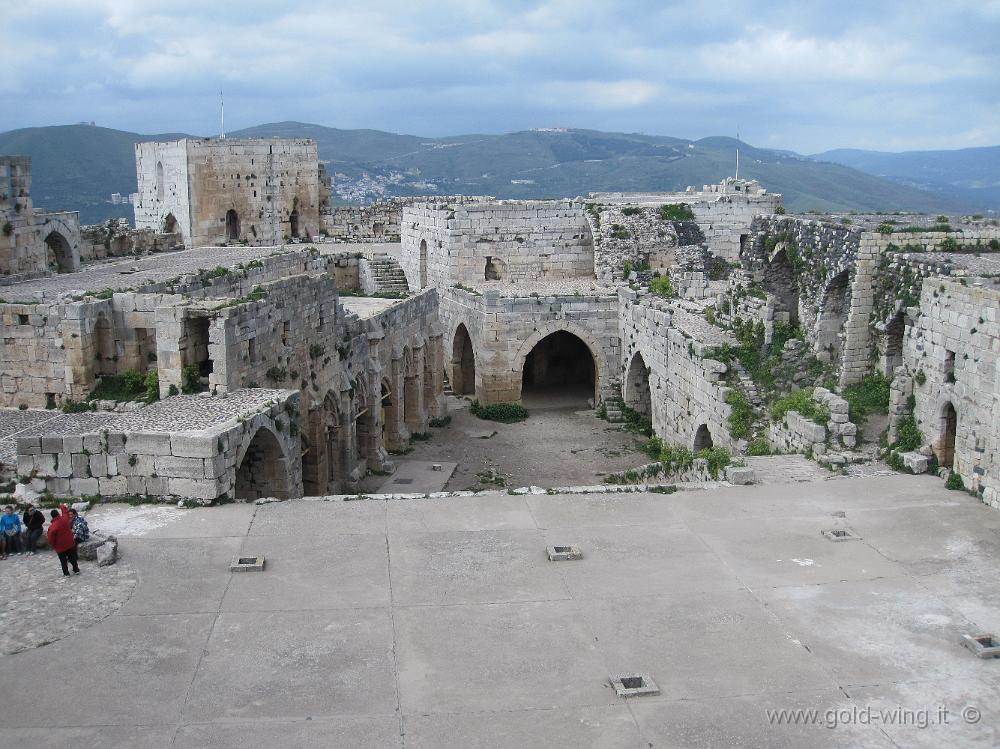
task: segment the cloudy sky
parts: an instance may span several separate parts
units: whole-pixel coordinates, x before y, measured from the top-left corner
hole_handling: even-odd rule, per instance
[[[218,133],[219,87],[225,90],[227,129],[291,119],[345,128],[372,128],[429,136],[563,126],[689,137],[735,134],[756,145],[810,153],[840,146],[895,150],[1000,145],[1000,0],[790,2],[557,0],[530,2],[519,0],[372,0],[348,2],[281,0],[0,0],[4,42],[0,43],[0,130],[92,120],[105,126],[141,132]]]

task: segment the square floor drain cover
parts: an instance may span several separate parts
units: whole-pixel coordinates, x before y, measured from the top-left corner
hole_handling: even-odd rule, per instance
[[[262,571],[265,563],[265,558],[262,556],[238,556],[233,558],[230,566],[230,570],[235,572],[250,571]]]
[[[961,643],[976,655],[981,658],[995,658],[1000,657],[1000,640],[994,634],[966,634],[962,636]]]
[[[572,546],[550,546],[546,548],[546,553],[549,561],[570,561],[581,560],[583,557],[583,553],[578,547]]]
[[[823,530],[822,535],[829,540],[837,542],[839,541],[858,540],[859,538],[851,529],[842,528]]]
[[[610,678],[611,683],[619,697],[627,697],[647,695],[655,695],[659,694],[659,689],[655,683],[648,674],[641,673],[639,674],[633,674],[615,675]]]

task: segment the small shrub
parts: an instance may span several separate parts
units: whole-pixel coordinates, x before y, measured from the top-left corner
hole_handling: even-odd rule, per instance
[[[717,324],[716,323],[716,315],[714,307],[706,307],[704,313],[706,321],[713,325]]]
[[[747,449],[747,456],[767,456],[772,454],[772,451],[766,439],[763,435],[758,435],[749,442]]]
[[[923,386],[926,382],[926,375],[923,369],[918,370],[914,377],[914,380],[918,386]]]
[[[783,205],[779,205],[775,210],[775,214],[780,215],[784,215],[786,214],[786,210],[784,206]]]
[[[895,443],[891,446],[893,450],[900,452],[907,452],[919,449],[924,443],[923,437],[913,415],[908,415],[901,418],[896,428],[897,436]]]
[[[883,234],[892,234],[895,230],[895,222],[891,221],[886,221],[879,224],[876,228],[876,232]]]
[[[448,415],[440,418],[432,418],[429,422],[429,426],[433,428],[441,428],[448,427],[452,421],[452,417]]]
[[[309,348],[309,357],[314,360],[319,358],[325,355],[326,351],[325,347],[319,344],[311,344]]]
[[[178,395],[180,392],[175,384],[170,384],[168,391],[168,395],[173,396]]]
[[[735,389],[731,389],[727,394],[725,399],[731,410],[728,420],[728,424],[731,437],[735,439],[747,439],[750,435],[754,414],[752,406],[743,393]]]
[[[621,209],[621,213],[625,216],[633,216],[641,213],[642,209],[636,206],[626,206]]]
[[[2,231],[5,237],[9,237],[13,232],[13,226],[10,221],[6,221],[3,225]]]
[[[430,432],[425,432],[419,433],[410,434],[410,442],[416,442],[429,441],[432,436]]]
[[[964,482],[961,476],[957,472],[953,470],[949,475],[945,483],[945,488],[949,490],[964,490],[965,488]]]
[[[795,411],[806,418],[824,426],[829,420],[829,413],[828,409],[816,403],[812,397],[812,389],[801,389],[793,392],[773,402],[770,407],[771,416],[776,421],[782,421],[788,411]]]
[[[888,413],[890,394],[890,383],[880,372],[864,377],[860,382],[845,387],[841,396],[848,400],[850,418],[852,422],[858,423],[871,413]]]
[[[623,240],[625,239],[629,239],[632,235],[630,231],[621,225],[617,224],[612,224],[611,230],[609,234],[610,238]]]
[[[265,373],[266,379],[272,382],[277,383],[285,381],[289,375],[286,369],[278,367],[270,367]]]
[[[159,399],[159,382],[157,369],[149,369],[145,377],[144,384],[146,393],[145,397],[146,403],[151,403]]]
[[[182,368],[182,380],[181,391],[186,394],[191,394],[199,392],[202,389],[200,371],[198,365],[189,365]]]
[[[679,204],[665,204],[660,206],[658,210],[659,218],[664,221],[695,221],[695,216],[692,209],[684,202]]]
[[[674,290],[669,275],[663,275],[651,279],[649,288],[652,293],[663,298],[670,298],[674,296]]]
[[[65,413],[80,413],[90,411],[91,407],[89,403],[84,401],[78,402],[71,399],[67,399],[62,406],[62,411]]]
[[[470,407],[470,412],[475,416],[484,420],[497,421],[503,423],[513,423],[523,421],[530,415],[523,405],[515,403],[498,403],[486,405],[480,404],[478,400],[474,400]]]
[[[698,452],[697,457],[707,461],[709,472],[713,479],[716,479],[724,468],[729,465],[731,461],[731,457],[729,453],[725,448],[719,447],[709,447]]]

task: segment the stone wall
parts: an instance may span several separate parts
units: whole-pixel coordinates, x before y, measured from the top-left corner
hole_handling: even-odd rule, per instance
[[[362,206],[348,205],[334,206],[320,214],[320,234],[342,242],[371,242],[380,243],[401,241],[401,221],[403,206],[417,201],[419,199],[391,199]]]
[[[985,502],[1000,508],[1000,461],[998,457],[998,401],[997,353],[1000,349],[1000,292],[992,282],[929,278],[922,283],[919,310],[913,324],[907,327],[903,347],[905,373],[914,398],[913,414],[925,444],[931,447],[940,465],[952,468],[961,476],[967,488],[981,492]],[[891,411],[891,427],[894,437],[905,410],[897,405]],[[908,395],[901,390],[897,402]]]
[[[414,203],[403,208],[401,263],[411,288],[423,288],[429,285],[448,286],[458,283],[471,285],[490,280],[516,282],[594,276],[594,248],[589,226],[584,215],[582,203],[564,200],[544,201],[500,201],[467,199],[444,202]]]
[[[81,435],[17,438],[18,475],[44,480],[46,490],[57,496],[151,496],[166,499],[191,498],[203,500],[230,499],[254,499],[260,496],[296,497],[302,495],[301,457],[297,423],[299,394],[294,392],[277,390],[258,393],[259,407],[201,431],[186,431],[180,418],[173,429],[129,429],[127,419],[112,423],[107,430]],[[162,411],[198,408],[200,398],[181,396],[158,405]],[[261,461],[251,454],[266,442],[270,449]]]
[[[651,419],[655,434],[666,442],[698,449],[707,446],[703,441],[706,430],[713,445],[735,450],[739,448],[729,434],[728,419],[731,410],[725,400],[730,389],[725,380],[727,365],[704,356],[714,348],[734,341],[726,332],[664,300],[628,289],[618,291],[618,312],[622,340],[620,369],[625,375],[622,396],[626,405],[642,413],[644,404],[649,403],[650,413],[643,413]]]
[[[172,143],[136,143],[136,165],[139,188],[135,210],[137,227],[168,233],[179,231],[188,247],[236,242],[252,244],[272,245],[300,237],[308,239],[319,235],[320,184],[316,144],[313,140],[183,139]]]
[[[183,237],[178,233],[161,233],[148,228],[142,229],[132,229],[126,219],[110,219],[102,224],[81,226],[80,261],[85,262],[125,256],[133,256],[183,247]]]
[[[463,326],[471,338],[475,373],[475,386],[466,392],[484,403],[521,401],[522,379],[525,360],[534,347],[547,336],[560,331],[572,334],[585,343],[595,363],[595,404],[607,400],[614,395],[619,378],[618,363],[620,356],[616,298],[612,295],[525,293],[521,296],[488,288],[485,293],[459,288],[440,289],[442,326],[445,334],[446,367],[453,386],[458,380],[455,373],[462,365],[462,350],[459,328]]]

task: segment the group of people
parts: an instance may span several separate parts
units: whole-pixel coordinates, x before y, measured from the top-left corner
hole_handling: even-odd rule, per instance
[[[44,528],[45,520],[44,514],[29,502],[21,517],[17,515],[12,506],[5,506],[0,517],[0,560],[5,559],[12,554],[36,554],[36,548]],[[90,532],[86,520],[74,509],[68,509],[64,503],[59,510],[51,509],[51,519],[46,535],[47,543],[58,555],[64,576],[69,576],[70,565],[74,574],[79,574],[77,551],[77,544],[89,540]]]

